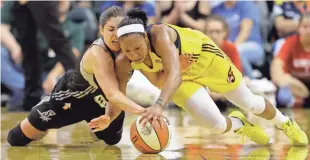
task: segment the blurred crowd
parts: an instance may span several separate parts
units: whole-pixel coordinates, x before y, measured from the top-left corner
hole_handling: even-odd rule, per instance
[[[147,1],[57,1],[58,19],[62,27],[62,31],[65,37],[70,42],[71,52],[78,63],[80,58],[91,43],[98,38],[99,18],[100,14],[107,8],[114,5],[119,6],[127,10],[138,6],[147,12],[150,24],[157,23],[167,23],[199,30],[207,35],[230,57],[232,61],[243,74],[249,86],[255,86],[257,80],[263,80],[257,88],[266,88],[263,92],[274,92],[277,107],[310,107],[310,99],[309,95],[310,79],[310,1],[287,1],[283,0],[267,1],[226,1],[222,0],[212,1],[160,1],[151,0]],[[41,70],[39,81],[45,92],[40,95],[49,94],[63,72],[60,71],[58,53],[53,45],[53,41],[47,37],[47,31],[38,29],[38,33],[33,41],[38,47],[39,58],[35,63],[32,57],[25,54],[32,54],[22,49],[29,46],[28,42],[22,39],[23,35],[17,34],[17,30],[24,24],[18,16],[24,16],[12,13],[19,12],[22,1],[1,1],[1,67],[2,101],[6,99],[4,94],[9,95],[5,105],[10,111],[25,110],[22,106],[26,97],[31,95],[27,93],[33,83],[25,83],[31,74],[21,63],[27,61],[32,64],[41,62],[35,66]],[[223,96],[211,92],[212,97],[222,109],[229,105]],[[50,19],[34,19],[40,25],[42,20],[50,21]],[[267,88],[270,83],[275,89]]]

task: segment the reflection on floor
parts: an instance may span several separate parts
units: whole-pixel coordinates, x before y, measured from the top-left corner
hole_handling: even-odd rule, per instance
[[[36,159],[45,160],[68,160],[116,160],[120,159],[145,160],[155,159],[158,160],[172,159],[193,160],[223,160],[230,159],[234,160],[245,159],[253,159],[266,160],[273,159],[280,160],[284,159],[293,160],[301,160],[310,159],[308,155],[308,147],[291,147],[287,138],[280,130],[274,128],[273,126],[267,125],[261,120],[254,116],[250,115],[249,116],[253,123],[258,123],[263,124],[268,133],[272,138],[272,144],[265,146],[260,146],[251,142],[246,140],[244,144],[241,144],[241,137],[233,133],[229,133],[222,135],[216,135],[204,128],[198,126],[196,122],[184,112],[178,109],[168,109],[165,113],[171,124],[172,138],[169,146],[165,151],[155,155],[149,154],[140,154],[132,145],[129,138],[129,130],[131,123],[137,117],[134,115],[127,115],[125,120],[123,136],[121,142],[115,146],[106,146],[102,141],[94,141],[85,121],[56,130],[50,130],[46,137],[39,141],[33,142],[26,147],[10,147],[6,141],[8,131],[26,117],[28,113],[17,113],[7,112],[6,109],[2,109],[1,120],[1,157],[5,160],[38,160]],[[301,109],[284,111],[295,119],[307,133],[308,137],[310,136],[310,110]]]

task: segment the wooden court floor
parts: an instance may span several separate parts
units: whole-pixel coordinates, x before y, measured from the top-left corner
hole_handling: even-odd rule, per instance
[[[247,140],[242,144],[242,137],[238,136],[233,133],[229,133],[222,135],[216,135],[209,131],[199,126],[184,112],[178,109],[169,109],[164,112],[171,124],[172,138],[169,146],[163,153],[151,155],[139,153],[132,145],[129,136],[129,130],[131,123],[137,117],[134,115],[127,115],[124,125],[124,130],[122,140],[115,146],[107,146],[102,142],[94,140],[85,122],[81,122],[77,124],[65,127],[58,130],[50,130],[46,137],[40,141],[32,142],[28,147],[10,147],[6,141],[7,134],[9,130],[20,122],[23,118],[27,116],[27,113],[17,113],[7,112],[5,108],[1,112],[1,159],[6,160],[100,160],[117,160],[122,159],[127,160],[163,160],[170,159],[193,160],[268,160],[310,160],[308,153],[309,147],[291,147],[288,140],[282,132],[269,125],[264,124],[265,129],[272,138],[272,144],[265,146],[259,146]],[[285,113],[295,118],[296,120],[306,132],[310,138],[310,110],[299,109],[293,110],[286,110]],[[258,119],[254,116],[248,115],[253,123],[264,123],[264,121]]]

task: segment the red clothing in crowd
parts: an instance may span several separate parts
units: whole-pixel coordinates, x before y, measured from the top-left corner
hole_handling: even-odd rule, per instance
[[[236,47],[234,44],[226,40],[224,42],[223,40],[221,47],[220,47],[225,54],[226,52],[226,55],[230,58],[234,65],[238,68],[241,73],[242,71],[242,66],[240,57]]]
[[[280,58],[284,63],[284,68],[286,72],[291,74],[293,76],[301,80],[306,80],[306,81],[310,80],[310,52],[306,52],[303,47],[299,39],[299,35],[293,35],[288,37],[277,55],[277,58]]]

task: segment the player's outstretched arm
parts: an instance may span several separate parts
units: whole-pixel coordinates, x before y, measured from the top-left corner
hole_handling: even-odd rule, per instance
[[[181,72],[180,66],[179,55],[176,48],[169,35],[164,26],[156,26],[154,29],[152,37],[154,37],[153,39],[153,43],[156,51],[161,57],[165,74],[167,78],[163,86],[162,91],[159,97],[155,103],[163,107],[169,102],[179,87],[182,81]]]
[[[153,44],[157,54],[159,54],[162,60],[166,80],[162,88],[161,94],[154,104],[150,107],[146,109],[146,113],[142,117],[138,123],[142,123],[142,126],[145,126],[148,121],[152,120],[156,123],[157,119],[163,128],[163,122],[161,118],[162,116],[163,109],[169,101],[170,101],[182,82],[181,71],[180,66],[179,55],[173,41],[170,39],[174,39],[169,36],[168,32],[163,26],[159,25],[152,28],[151,33],[153,38],[151,43]]]
[[[135,103],[127,97],[120,91],[119,87],[114,68],[114,61],[106,51],[103,55],[104,50],[100,52],[96,52],[94,53],[95,57],[95,62],[93,66],[93,70],[100,87],[106,96],[109,101],[112,105],[113,106],[117,107],[122,110],[133,113],[138,114],[139,114],[143,113],[145,109],[137,104]],[[92,47],[92,49],[94,48],[96,47]]]

